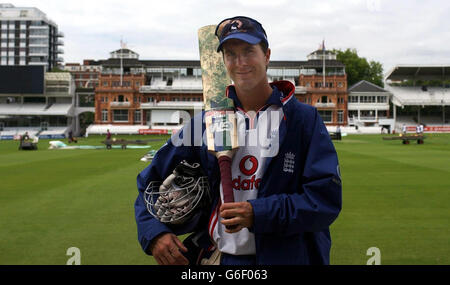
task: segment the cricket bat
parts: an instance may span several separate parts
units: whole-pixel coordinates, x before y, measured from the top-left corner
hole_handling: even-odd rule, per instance
[[[215,25],[209,25],[198,29],[200,60],[202,72],[202,78],[203,94],[205,110],[205,121],[208,150],[217,156],[220,169],[224,203],[234,202],[232,182],[231,167],[232,158],[235,151],[238,147],[237,122],[236,116],[234,110],[234,101],[226,96],[226,87],[231,84],[231,80],[227,74],[226,69],[221,54],[216,51],[219,42],[215,35]]]

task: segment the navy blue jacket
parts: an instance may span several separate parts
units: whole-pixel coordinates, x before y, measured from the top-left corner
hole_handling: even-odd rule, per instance
[[[265,170],[258,193],[258,198],[250,201],[254,211],[254,224],[250,229],[255,235],[257,264],[329,264],[331,244],[329,228],[340,212],[342,203],[341,196],[342,189],[337,154],[324,124],[316,108],[299,102],[294,96],[295,87],[288,81],[279,81],[271,84],[273,91],[268,103],[282,107],[284,115],[279,128],[279,150],[276,156],[266,159]],[[139,193],[135,205],[136,220],[138,229],[138,239],[145,252],[149,254],[148,246],[155,237],[164,232],[174,232],[174,230],[163,224],[149,214],[143,201],[143,192],[150,181],[163,181],[181,160],[200,163],[209,178],[213,200],[217,203],[219,195],[220,174],[216,158],[208,152],[200,134],[204,131],[203,114],[195,116],[188,125],[172,137],[157,153],[151,164],[138,175],[137,182]],[[234,100],[236,106],[241,106],[232,86],[228,90],[228,96]],[[189,225],[189,231],[196,226],[197,230],[204,230],[207,234],[207,222],[199,225]],[[289,168],[286,172],[286,158],[290,159]]]

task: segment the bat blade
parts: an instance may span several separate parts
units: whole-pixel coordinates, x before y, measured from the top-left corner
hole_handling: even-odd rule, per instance
[[[198,34],[199,42],[200,60],[202,71],[202,80],[205,111],[205,119],[208,150],[222,154],[223,151],[229,151],[237,148],[238,146],[236,119],[233,100],[226,96],[226,87],[232,83],[226,71],[221,54],[216,51],[219,42],[215,35],[215,25],[209,25],[199,29]],[[229,155],[227,153],[222,155]]]
[[[237,125],[237,120],[234,111],[234,101],[226,96],[226,87],[231,84],[231,80],[227,74],[226,69],[221,54],[217,52],[217,47],[219,42],[215,35],[215,25],[209,25],[199,29],[198,34],[199,42],[200,60],[202,71],[202,77],[203,91],[205,110],[205,120],[208,150],[214,153],[218,159],[221,175],[221,183],[224,203],[234,202],[231,169],[231,163],[233,154],[238,146]],[[230,229],[236,226],[226,227]]]

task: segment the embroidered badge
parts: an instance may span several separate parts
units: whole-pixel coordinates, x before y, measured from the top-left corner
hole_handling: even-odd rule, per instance
[[[285,154],[283,169],[284,172],[292,173],[294,172],[295,162],[295,154],[290,152]]]

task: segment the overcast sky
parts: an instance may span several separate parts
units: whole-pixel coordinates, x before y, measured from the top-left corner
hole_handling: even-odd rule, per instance
[[[121,39],[143,59],[198,59],[197,29],[202,26],[217,23],[225,18],[238,15],[250,16],[261,22],[267,32],[273,60],[306,60],[307,55],[318,48],[324,38],[326,49],[337,49],[356,48],[360,57],[382,62],[385,73],[396,64],[450,64],[450,0],[401,0],[397,1],[377,0],[233,0],[229,1],[207,0],[85,0],[70,1],[50,0],[9,1],[17,7],[37,7],[56,23],[61,31],[65,34],[64,57],[65,62],[80,62],[84,59],[105,59],[109,57],[109,52],[120,48]]]

